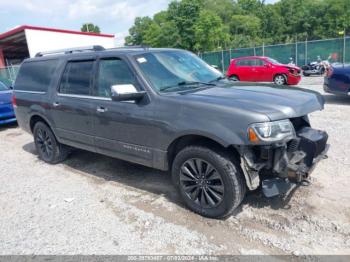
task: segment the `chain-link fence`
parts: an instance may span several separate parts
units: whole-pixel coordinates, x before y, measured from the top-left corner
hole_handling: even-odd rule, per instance
[[[298,42],[290,44],[285,44],[262,46],[250,48],[244,48],[232,49],[221,51],[200,53],[199,56],[211,65],[218,66],[222,71],[226,71],[230,63],[231,59],[244,56],[267,56],[275,59],[282,63],[288,64],[291,58],[294,63],[300,66],[304,65],[312,61],[317,61],[318,56],[323,60],[327,60],[331,63],[350,63],[350,37],[322,40]],[[0,68],[0,80],[14,82],[20,66],[10,66],[12,67]]]
[[[244,56],[267,56],[277,60],[282,63],[286,64],[293,60],[293,62],[299,66],[304,65],[312,61],[317,61],[318,56],[323,60],[327,60],[331,63],[350,63],[350,37],[346,37],[345,39],[343,38],[298,42],[290,44],[283,44],[263,46],[248,48],[231,49],[222,51],[208,52],[200,53],[199,56],[211,65],[218,66],[222,71],[226,71],[230,63],[231,59]]]

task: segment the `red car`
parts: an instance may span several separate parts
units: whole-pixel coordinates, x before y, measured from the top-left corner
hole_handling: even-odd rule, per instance
[[[282,64],[271,58],[267,57],[253,56],[248,57],[243,57],[232,59],[226,76],[234,80],[254,82],[273,82],[278,85],[297,85],[301,79],[301,69],[296,66]]]

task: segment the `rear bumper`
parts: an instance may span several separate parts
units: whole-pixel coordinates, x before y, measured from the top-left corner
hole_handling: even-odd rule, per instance
[[[0,113],[0,125],[10,123],[16,122],[16,120],[15,113],[13,112],[9,112],[5,113]]]
[[[350,89],[346,86],[343,88],[339,88],[339,87],[335,90],[333,90],[330,86],[329,81],[325,76],[324,85],[323,83],[323,88],[324,92],[337,95],[344,95],[342,96],[350,95]],[[333,85],[334,87],[334,84]]]
[[[0,125],[11,123],[13,123],[17,121],[15,117],[7,119],[3,120],[0,120]]]

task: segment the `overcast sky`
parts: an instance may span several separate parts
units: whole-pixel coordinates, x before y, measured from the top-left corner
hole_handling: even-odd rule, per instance
[[[44,1],[40,0],[0,0],[0,33],[7,31],[19,25],[30,25],[75,30],[80,30],[81,25],[86,22],[91,22],[100,26],[102,33],[115,34],[117,40],[117,44],[123,43],[124,37],[128,34],[128,30],[137,16],[151,16],[161,10],[166,9],[170,0],[75,0],[48,0]],[[279,0],[267,0],[270,4]]]

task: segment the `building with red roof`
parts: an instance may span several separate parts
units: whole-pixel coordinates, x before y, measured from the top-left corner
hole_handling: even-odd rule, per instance
[[[51,28],[24,25],[15,28],[7,32],[0,34],[0,69],[9,66],[18,65],[26,58],[35,56],[36,53],[60,49],[79,47],[85,46],[100,45],[106,48],[111,48],[115,47],[115,39],[114,35],[106,34],[100,34],[88,32],[84,32]]]

